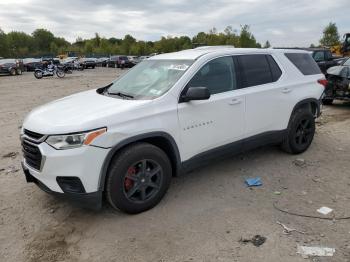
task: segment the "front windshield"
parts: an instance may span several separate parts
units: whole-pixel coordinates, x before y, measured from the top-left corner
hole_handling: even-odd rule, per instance
[[[350,58],[346,60],[343,65],[346,66],[350,66]]]
[[[108,92],[110,94],[119,94],[128,96],[135,99],[153,99],[162,95],[170,89],[180,78],[193,62],[192,60],[145,60],[126,73],[123,77],[117,80],[109,87]]]

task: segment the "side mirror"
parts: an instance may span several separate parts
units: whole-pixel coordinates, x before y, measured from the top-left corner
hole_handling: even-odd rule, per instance
[[[188,102],[192,100],[206,100],[210,98],[210,93],[207,87],[189,87],[186,92],[181,97],[180,102]]]

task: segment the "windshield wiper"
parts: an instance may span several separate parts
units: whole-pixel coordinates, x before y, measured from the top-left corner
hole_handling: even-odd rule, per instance
[[[134,97],[134,96],[127,94],[119,92],[114,93],[112,92],[107,91],[107,94],[110,95],[116,95],[123,98],[133,99]]]

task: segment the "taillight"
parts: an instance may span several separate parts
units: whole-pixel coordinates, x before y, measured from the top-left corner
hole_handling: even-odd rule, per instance
[[[328,83],[328,80],[324,79],[319,79],[317,82],[323,86],[326,87]]]

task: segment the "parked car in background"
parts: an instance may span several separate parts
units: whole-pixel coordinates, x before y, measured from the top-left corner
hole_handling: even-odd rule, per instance
[[[108,62],[108,67],[120,68],[121,67],[129,68],[133,66],[130,62],[127,56],[111,56]]]
[[[36,68],[42,68],[43,66],[41,59],[35,58],[24,58],[23,61],[24,71],[35,71]]]
[[[134,66],[140,62],[140,60],[138,56],[128,56],[128,59],[131,65]]]
[[[322,72],[322,73],[326,74],[327,73],[327,69],[336,65],[337,65],[337,61],[335,60],[339,57],[334,57],[332,54],[330,49],[322,48],[310,48],[305,50],[310,51],[312,56],[320,68]]]
[[[96,60],[98,59],[94,58],[82,58],[81,60],[83,64],[85,69],[90,68],[94,69],[96,66]]]
[[[68,57],[64,59],[61,62],[62,65],[65,66],[66,69],[71,70],[84,70],[85,64],[84,66],[84,62],[77,57]]]
[[[328,82],[327,86],[325,90],[325,95],[322,101],[324,105],[329,105],[333,103],[334,100],[341,100],[350,101],[350,58],[346,58],[341,65],[329,68],[327,71],[327,78]]]
[[[13,76],[16,75],[21,75],[23,70],[23,64],[22,60],[10,59],[1,59],[0,62],[0,74],[8,74]]]
[[[102,58],[97,58],[96,62],[96,66],[105,67],[106,67],[109,59],[108,57],[100,57]]]
[[[170,185],[172,177],[204,164],[210,160],[269,144],[280,145],[283,150],[292,154],[299,154],[306,151],[312,143],[315,131],[315,118],[320,117],[320,101],[326,82],[318,66],[308,52],[296,50],[250,49],[213,47],[206,49],[194,49],[154,56],[127,72],[124,76],[101,88],[82,92],[50,103],[32,111],[25,119],[20,133],[24,159],[22,165],[27,182],[33,182],[45,191],[71,198],[90,208],[100,208],[105,198],[113,208],[130,213],[140,213],[153,207],[160,202]]]
[[[144,60],[149,58],[151,56],[140,56],[139,59],[140,62]]]

